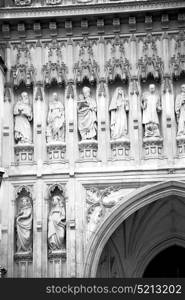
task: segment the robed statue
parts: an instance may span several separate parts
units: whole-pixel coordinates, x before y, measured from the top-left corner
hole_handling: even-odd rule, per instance
[[[128,135],[128,128],[127,113],[128,109],[129,111],[128,99],[126,96],[124,91],[123,88],[119,87],[117,87],[113,95],[109,108],[110,114],[111,112],[111,138],[114,139],[120,139]]]
[[[83,87],[82,92],[84,93],[79,97],[78,104],[78,111],[77,109],[78,115],[78,127],[80,134],[82,140],[88,140],[95,139],[97,134],[97,108],[96,101],[92,96],[91,98],[90,88],[88,87]]]
[[[62,102],[58,99],[57,93],[53,93],[52,98],[52,100],[49,105],[48,117],[47,118],[47,123],[46,138],[48,143],[51,142],[64,141],[65,121],[65,115],[64,106]]]
[[[20,200],[20,205],[18,213],[16,217],[16,228],[17,238],[16,242],[17,246],[17,252],[30,252],[32,249],[32,223],[33,219],[32,210],[32,206],[30,198],[26,196],[23,196]]]
[[[149,87],[149,91],[143,94],[141,105],[141,106],[143,110],[143,117],[142,122],[144,126],[144,136],[147,137],[160,137],[159,121],[159,117],[158,114],[162,109],[160,103],[160,97],[157,92],[156,94],[156,89],[154,84],[150,84]]]
[[[14,129],[15,133],[15,141],[20,144],[27,143],[32,143],[32,129],[31,122],[33,117],[32,113],[32,109],[30,104],[29,101],[28,93],[26,92],[22,92],[21,96],[15,105],[14,109],[15,125]]]
[[[49,213],[48,224],[48,244],[49,248],[51,251],[55,250],[59,250],[63,249],[65,246],[64,240],[65,242],[66,215],[65,209],[64,202],[63,198],[58,195],[54,195],[52,198],[52,202],[51,209]]]
[[[182,84],[181,86],[181,90],[180,94],[177,95],[175,105],[175,110],[177,117],[178,128],[177,131],[177,136],[185,136],[185,84]]]

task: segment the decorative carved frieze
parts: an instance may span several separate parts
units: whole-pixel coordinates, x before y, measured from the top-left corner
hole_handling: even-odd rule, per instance
[[[77,62],[75,63],[74,68],[75,81],[78,83],[82,83],[84,79],[86,79],[90,82],[92,83],[93,82],[98,81],[99,77],[99,67],[95,59],[94,60],[93,46],[93,42],[86,37],[84,37],[80,44],[79,57]]]
[[[146,81],[148,77],[148,76],[152,76],[155,80],[159,80],[163,75],[163,63],[161,58],[159,57],[156,44],[156,39],[153,35],[149,33],[143,40],[143,49],[142,53],[143,53],[142,57],[138,59],[138,73],[139,77],[142,81]]]
[[[13,84],[16,88],[17,87],[21,84],[23,84],[27,86],[29,86],[35,82],[35,75],[36,71],[32,63],[32,59],[30,49],[33,46],[26,44],[24,41],[20,44],[15,46],[15,49],[17,49],[16,63],[11,69],[11,73]]]
[[[62,52],[61,47],[62,49],[62,44],[56,40],[54,38],[51,43],[47,44],[46,43],[47,50],[48,60],[46,64],[43,67],[44,84],[47,85],[49,85],[53,83],[54,82],[58,84],[61,84],[66,83],[67,77],[67,67],[63,61]]]
[[[107,80],[111,82],[115,80],[117,79],[115,78],[119,78],[124,81],[125,81],[128,79],[129,75],[129,62],[127,58],[125,56],[124,44],[122,39],[121,39],[119,35],[116,35],[114,39],[111,44],[111,58],[106,62],[105,67]]]

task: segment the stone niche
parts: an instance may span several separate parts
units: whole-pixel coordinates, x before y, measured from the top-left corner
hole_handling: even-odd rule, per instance
[[[98,132],[97,109],[98,111],[97,104],[97,86],[95,82],[90,84],[88,80],[84,80],[83,83],[77,86],[77,97],[78,95],[77,104],[77,117],[78,137],[79,157],[80,161],[97,161],[98,143]]]
[[[127,80],[123,82],[119,77],[116,77],[115,81],[111,82],[108,86],[109,90],[109,113],[110,135],[111,157],[112,160],[126,160],[130,159],[130,150],[129,127],[129,111],[130,107],[129,103],[128,84]]]
[[[13,109],[14,125],[14,144],[15,164],[32,164],[34,159],[34,155],[33,134],[34,119],[33,112],[33,87],[28,88],[22,83],[18,88],[14,89],[14,105]]]
[[[46,113],[45,111],[46,119],[46,140],[47,154],[48,162],[66,162],[66,125],[65,102],[65,85],[58,86],[57,84],[53,84],[50,86],[45,87],[46,107]]]
[[[48,277],[61,278],[66,276],[66,199],[63,185],[55,184],[49,187],[48,196],[48,223],[47,227],[48,229],[47,233],[48,255]],[[57,222],[55,221],[57,217]]]
[[[14,259],[15,267],[14,271],[15,273],[15,277],[26,278],[32,277],[33,271],[33,262],[32,264],[33,258],[33,202],[31,193],[30,188],[24,186],[20,186],[16,192],[15,209],[15,231],[14,238],[15,250]]]
[[[162,134],[163,136],[162,125],[162,106],[161,87],[160,78],[156,80],[155,81],[153,77],[149,75],[146,79],[141,81],[141,119],[142,125],[143,147],[143,153],[144,159],[155,159],[162,158],[164,154],[163,153],[163,139]],[[146,111],[145,105],[148,105],[144,103],[146,103],[150,100],[149,91],[151,86],[155,87],[156,103],[155,107],[156,111],[156,118],[158,123],[157,125],[153,123],[149,124],[150,125],[144,124],[144,123],[147,117],[143,116]]]

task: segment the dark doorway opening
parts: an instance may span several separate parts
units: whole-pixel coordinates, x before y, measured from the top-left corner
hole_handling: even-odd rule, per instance
[[[185,277],[185,258],[184,260],[185,254],[185,248],[178,246],[172,246],[164,250],[154,257],[151,262],[147,266],[143,275],[144,278],[178,278]]]

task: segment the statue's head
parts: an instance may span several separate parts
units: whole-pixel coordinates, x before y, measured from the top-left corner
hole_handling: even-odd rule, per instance
[[[58,96],[56,92],[54,92],[53,95],[53,99],[54,101],[58,101]]]
[[[185,84],[182,84],[181,86],[181,90],[184,94],[185,92]]]
[[[150,93],[155,93],[155,84],[151,84],[150,83],[149,88]]]
[[[29,104],[29,100],[28,93],[26,92],[22,92],[21,95],[23,103],[28,104]]]
[[[21,201],[22,207],[26,207],[26,206],[30,205],[30,201],[29,197],[23,196],[21,199]]]
[[[118,95],[122,95],[123,96],[124,95],[124,91],[122,87],[118,87],[117,90]]]
[[[90,88],[85,86],[85,88],[84,86],[82,90],[84,95],[86,97],[90,96]]]
[[[61,203],[63,207],[63,203],[62,198],[58,195],[54,195],[52,198],[52,205],[55,206],[59,204],[61,205]]]

